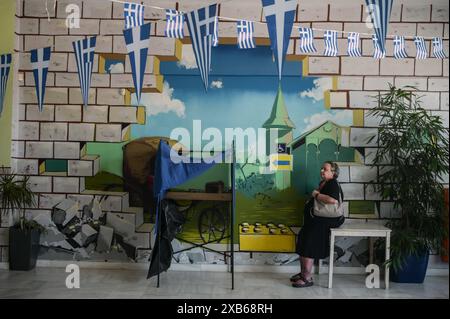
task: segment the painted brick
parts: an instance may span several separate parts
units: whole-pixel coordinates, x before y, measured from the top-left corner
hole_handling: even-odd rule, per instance
[[[448,59],[445,59],[443,62],[443,75],[444,77],[448,77],[449,75],[449,68]]]
[[[247,1],[243,1],[238,5],[234,4],[231,2],[225,2],[221,4],[220,9],[220,15],[228,17],[239,17],[239,19],[244,19],[254,21],[260,21],[262,13],[262,3],[257,0],[251,0]]]
[[[69,122],[81,122],[82,107],[79,105],[57,105],[55,108],[55,119],[56,121]]]
[[[331,74],[339,74],[339,58],[337,57],[311,57],[308,59],[309,67],[309,74],[312,75],[319,75],[324,74],[322,75]]]
[[[80,88],[69,88],[69,103],[72,104],[83,104],[83,102]],[[96,89],[92,88],[89,91],[89,96],[88,101],[89,105],[95,104],[96,93]]]
[[[91,86],[92,87],[109,87],[110,85],[110,75],[108,74],[102,74],[94,73],[93,75],[92,73]]]
[[[330,92],[329,94],[330,102],[330,106],[334,108],[344,108],[348,107],[348,105],[347,92]]]
[[[430,113],[434,116],[436,116],[440,117],[443,123],[444,127],[448,129],[449,127],[449,112],[445,111],[433,111]]]
[[[433,110],[439,110],[440,106],[440,94],[437,92],[417,92],[417,96],[421,99],[419,99],[421,105],[424,109]]]
[[[54,158],[59,159],[79,159],[80,157],[80,143],[76,142],[55,142],[54,145]]]
[[[33,73],[31,72],[25,72],[25,86],[35,87],[35,82]],[[51,72],[48,72],[47,75],[46,87],[51,87],[55,85],[55,74]]]
[[[414,59],[401,59],[401,60],[393,58],[385,57],[387,58],[381,59],[380,72],[381,75],[401,75],[410,76],[414,75]]]
[[[127,54],[127,52],[125,42],[123,35],[121,36],[113,36],[113,41],[112,52],[114,53]]]
[[[132,75],[130,74],[111,74],[111,87],[114,88],[121,88],[134,87],[133,82]],[[157,80],[156,76],[147,74],[144,76],[143,89],[150,88],[156,88],[157,84]]]
[[[46,141],[44,140],[53,141],[62,141],[67,140],[67,123],[41,123],[40,131],[41,133],[40,139]]]
[[[121,142],[122,140],[122,126],[119,124],[98,124],[96,130],[95,142]]]
[[[411,36],[415,36],[416,34],[417,23],[389,23],[389,34],[391,35],[395,35],[406,36],[406,37]]]
[[[39,166],[39,162],[36,158],[36,160],[32,159],[11,159],[11,163],[14,170],[17,174],[30,175],[36,175],[38,174]]]
[[[418,76],[441,76],[442,74],[442,60],[440,59],[433,59],[427,58],[429,59],[419,60],[415,60],[415,75]]]
[[[441,110],[449,110],[449,93],[447,92],[441,92],[441,96],[440,107]]]
[[[68,61],[68,69],[67,67],[68,72],[75,73],[79,72],[78,71],[74,54],[69,54]],[[98,73],[98,55],[97,53],[94,57],[93,71],[94,75],[97,71]],[[96,53],[99,52],[98,47],[99,43],[99,39],[101,39],[101,37],[97,37]],[[71,50],[73,51],[73,47]]]
[[[334,3],[330,4],[330,20],[333,21],[361,21],[362,19],[362,11],[363,9],[361,5],[355,3],[350,6],[349,5],[333,4]]]
[[[41,0],[28,0],[24,1],[24,16],[43,17],[47,17],[48,15],[46,9]],[[49,15],[52,19],[53,18],[55,17],[56,13],[53,6],[49,4],[48,9]]]
[[[52,158],[53,156],[53,143],[51,142],[26,142],[25,145],[25,154],[27,158]]]
[[[360,57],[356,59],[351,57],[341,57],[342,69],[342,75],[378,75],[379,71],[379,61],[374,59],[371,57]]]
[[[137,121],[137,108],[133,107],[110,107],[109,112],[109,122],[112,123],[136,123]]]
[[[53,46],[53,38],[52,36],[32,35],[26,35],[25,38],[25,51],[29,51],[32,49]]]
[[[23,141],[11,141],[11,156],[14,157],[24,157],[25,153],[25,142]]]
[[[79,178],[73,177],[53,177],[53,192],[56,193],[78,193],[79,191]]]
[[[417,90],[423,90],[423,91],[427,90],[427,78],[425,77],[395,77],[395,81],[394,82],[395,86],[401,88],[407,86],[412,86],[417,88]]]
[[[166,37],[158,38],[155,37],[150,39],[150,45],[148,54],[151,55],[159,56],[174,57],[175,55],[175,40],[177,39],[169,38],[164,38]]]
[[[373,32],[372,29],[367,26],[369,25],[365,23],[345,22],[344,23],[344,31],[347,32],[356,32],[360,33],[360,38],[370,38],[370,34]]]
[[[71,9],[70,7],[68,8],[68,5],[74,5],[78,6],[80,15],[81,17],[82,9],[82,0],[58,0],[57,11],[57,17],[66,19],[70,13],[75,13],[68,9]],[[68,10],[68,12],[65,11]]]
[[[123,105],[124,103],[124,96],[120,93],[122,93],[122,90],[117,88],[115,89],[103,89],[99,88],[101,89],[97,89],[97,103],[101,105]]]
[[[367,184],[365,187],[365,199],[368,200],[380,200],[382,199],[380,195],[376,190],[375,188],[376,186],[372,184]]]
[[[382,77],[380,76],[376,77],[370,76],[368,76],[364,78],[364,90],[388,90],[389,88],[389,84],[393,84],[394,82],[394,77]]]
[[[93,105],[86,108],[83,113],[83,122],[105,123],[109,122],[108,121],[108,106],[104,105]]]
[[[68,193],[67,198],[72,200],[78,202],[79,206],[79,207],[83,207],[85,205],[89,205],[94,197],[93,195],[81,195],[69,194]]]
[[[40,34],[49,35],[65,35],[69,33],[69,30],[66,25],[66,20],[64,19],[51,19],[49,22],[48,19],[40,19]]]
[[[430,22],[431,6],[428,4],[421,5],[404,3],[403,5],[402,14],[402,21],[405,22]]]
[[[353,182],[371,182],[377,178],[377,169],[376,167],[364,166],[350,166],[350,181]]]
[[[72,42],[77,41],[83,39],[83,37],[81,36],[55,36],[55,49],[56,51],[69,52],[73,53],[73,47]]]
[[[350,146],[354,147],[358,147],[377,146],[377,144],[378,130],[373,128],[351,128],[350,137]]]
[[[74,28],[70,29],[70,34],[73,35],[97,35],[99,34],[100,26],[100,20],[94,19],[80,19],[80,28]]]
[[[48,193],[52,192],[52,179],[51,177],[41,176],[30,176],[29,179],[29,184],[31,191],[35,192],[36,193],[42,193],[40,192]]]
[[[102,210],[110,211],[121,212],[122,210],[122,197],[120,196],[109,196],[108,198],[104,199],[101,203]],[[100,200],[100,197],[96,196],[97,199]]]
[[[124,24],[124,20],[101,20],[100,23],[100,34],[105,35],[123,35]]]
[[[25,18],[17,18],[16,21],[16,32],[19,34],[38,34],[39,30],[39,19]]]
[[[350,181],[350,173],[349,166],[346,166],[340,165],[340,171],[339,175],[338,180],[340,183],[349,183]]]
[[[425,23],[420,23],[418,24],[417,25],[417,34],[418,36],[429,37],[437,37],[435,36],[441,37],[443,36],[444,28],[444,24],[434,23],[429,23],[423,24]]]
[[[112,14],[112,4],[111,2],[107,2],[103,3],[100,5],[95,1],[84,1],[83,6],[83,17],[86,18],[101,18],[106,19],[111,18]]]
[[[23,140],[38,140],[39,138],[39,123],[37,122],[19,122],[18,135],[18,139]]]
[[[112,53],[113,51],[113,37],[111,36],[99,36],[101,37],[97,37],[96,48],[96,52],[99,53]]]
[[[72,141],[94,141],[95,129],[95,124],[75,123],[69,123],[69,140]]]
[[[78,74],[76,73],[57,73],[56,76],[56,82],[58,86],[71,87],[80,87],[80,83],[79,81]]]
[[[433,4],[432,7],[432,21],[435,22],[443,22],[448,23],[449,21],[449,6],[444,4]]]
[[[377,107],[378,103],[377,100],[378,94],[377,92],[369,91],[350,91],[349,94],[349,100],[350,98],[349,105],[351,108],[355,108],[370,109]]]
[[[428,81],[428,90],[431,91],[449,91],[449,79],[447,78],[429,78]]]
[[[44,105],[43,107],[43,111],[41,112],[40,113],[37,105],[27,105],[26,112],[26,119],[30,121],[53,121],[54,119],[54,109],[55,109],[54,105]]]
[[[58,204],[66,199],[66,195],[64,194],[40,194],[39,199],[39,208],[42,208],[51,209]]]
[[[337,82],[337,89],[340,90],[362,90],[363,88],[363,77],[359,76],[339,76]]]
[[[344,198],[347,200],[363,200],[364,198],[364,185],[362,184],[348,183],[341,183],[342,190],[344,194]]]
[[[364,126],[367,127],[379,127],[381,122],[381,118],[380,116],[376,116],[370,113],[370,111],[364,111]]]
[[[71,176],[93,176],[93,162],[91,161],[77,160],[69,160],[68,163],[68,175]]]
[[[394,208],[394,202],[380,202],[380,218],[389,219],[393,218],[397,218],[401,216],[401,212],[397,209]]]

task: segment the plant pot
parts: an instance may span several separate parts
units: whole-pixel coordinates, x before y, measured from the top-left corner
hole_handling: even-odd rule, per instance
[[[425,277],[428,264],[429,256],[429,252],[427,251],[417,256],[415,255],[411,255],[407,257],[404,265],[402,269],[397,271],[393,270],[390,273],[390,280],[394,282],[401,283],[423,283]]]
[[[19,228],[15,227],[9,227],[9,262],[10,270],[25,270],[25,271],[33,269],[35,267],[39,251],[40,245],[40,232],[36,229],[24,231]]]

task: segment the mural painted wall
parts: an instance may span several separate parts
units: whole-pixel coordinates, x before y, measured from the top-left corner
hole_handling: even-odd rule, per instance
[[[255,24],[256,50],[240,51],[236,48],[235,22],[220,21],[220,46],[214,49],[210,88],[206,94],[198,77],[188,38],[184,42],[164,37],[164,11],[147,9],[144,18],[151,23],[151,42],[145,74],[144,96],[140,107],[134,106],[131,69],[123,38],[123,6],[117,3],[75,0],[58,0],[58,5],[47,13],[41,0],[16,0],[16,34],[20,76],[19,93],[14,103],[19,115],[16,120],[17,132],[13,132],[11,149],[1,146],[2,156],[11,150],[11,165],[19,175],[29,175],[32,188],[38,196],[38,207],[28,208],[26,214],[47,227],[50,232],[42,238],[41,260],[146,261],[152,246],[151,234],[153,227],[151,203],[143,199],[151,182],[147,177],[154,167],[155,146],[161,137],[168,137],[173,128],[182,127],[192,130],[193,120],[202,120],[202,128],[215,127],[269,128],[280,125],[280,143],[293,157],[293,170],[268,174],[265,165],[240,165],[237,170],[238,188],[238,222],[286,224],[296,233],[301,225],[303,199],[318,182],[318,167],[324,159],[336,159],[341,165],[340,181],[345,194],[345,213],[351,223],[354,218],[369,217],[374,224],[398,216],[391,202],[381,200],[372,187],[380,168],[370,166],[378,144],[367,142],[367,137],[376,135],[379,119],[367,115],[373,106],[372,97],[387,89],[387,84],[418,86],[418,94],[425,96],[430,113],[441,116],[448,127],[448,59],[416,60],[412,57],[399,61],[393,57],[392,47],[388,47],[386,58],[379,60],[372,59],[372,40],[366,36],[362,38],[363,57],[355,58],[345,56],[346,39],[339,35],[339,54],[335,57],[322,56],[322,32],[315,33],[319,54],[304,55],[299,52],[296,28],[301,26],[371,33],[364,21],[364,0],[342,0],[339,4],[306,0],[299,2],[280,92],[270,49],[266,24]],[[393,9],[389,33],[448,36],[448,3],[442,0],[397,0]],[[90,35],[98,35],[89,106],[83,109],[72,42]],[[53,46],[52,61],[49,68],[44,112],[37,112],[35,90],[29,59],[29,49]],[[361,266],[367,259],[367,241],[356,239],[339,242],[338,265]],[[228,1],[220,5],[220,14],[263,22],[261,1]],[[290,264],[298,257],[293,254],[259,254],[237,253],[236,262],[242,264]],[[178,263],[224,263],[224,256],[199,249],[173,256]],[[198,178],[181,186],[185,189],[203,189],[206,181],[223,180],[229,187],[227,166],[217,166]],[[197,206],[187,213],[184,238],[201,242],[197,222],[204,207]],[[143,3],[187,11],[205,5],[208,1],[143,1]],[[80,29],[66,29],[66,7],[70,4],[80,6]],[[0,231],[1,262],[8,261],[8,225],[3,219]],[[180,241],[173,241],[174,249],[187,247]],[[192,203],[179,203],[180,209],[187,209]],[[444,47],[448,53],[448,40],[444,40]],[[135,180],[124,183],[131,175]],[[227,246],[218,244],[223,251]],[[408,39],[407,46],[414,46]]]

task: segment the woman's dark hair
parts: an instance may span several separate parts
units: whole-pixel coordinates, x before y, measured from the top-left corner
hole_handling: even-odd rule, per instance
[[[338,178],[339,176],[340,170],[338,164],[334,162],[330,161],[325,161],[325,163],[330,164],[331,168],[331,170],[333,173],[334,178]]]

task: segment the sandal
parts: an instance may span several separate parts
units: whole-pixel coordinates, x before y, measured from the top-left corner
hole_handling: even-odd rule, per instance
[[[301,288],[313,286],[314,283],[313,282],[312,278],[309,280],[308,280],[302,275],[301,274],[301,278],[298,280],[292,283],[292,286],[296,288]],[[299,282],[302,281],[303,283]]]
[[[298,273],[290,277],[290,281],[293,282],[299,281],[298,280],[303,278],[303,276],[301,272],[299,273]]]

